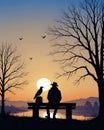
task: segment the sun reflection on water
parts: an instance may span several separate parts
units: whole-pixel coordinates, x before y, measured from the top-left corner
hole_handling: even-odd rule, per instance
[[[20,116],[25,117],[32,117],[32,112],[33,111],[29,110],[25,112],[15,113],[17,114],[10,114],[12,115],[19,116],[22,117]],[[72,115],[72,119],[83,120],[87,120],[92,118],[93,117],[88,117],[82,116]],[[63,119],[67,118],[66,117],[65,114],[65,111],[62,112],[58,111],[56,115],[56,118]],[[45,118],[46,115],[47,117],[47,112],[44,110],[40,110],[39,112],[39,116],[43,118]],[[53,111],[50,111],[50,118],[53,118]]]
[[[45,118],[47,115],[47,113],[45,111],[41,116],[41,117]],[[53,112],[50,112],[50,118],[53,118]],[[59,113],[58,115],[57,113],[56,118],[60,118]]]

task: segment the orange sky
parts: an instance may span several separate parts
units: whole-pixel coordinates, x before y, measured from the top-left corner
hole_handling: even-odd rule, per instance
[[[98,92],[97,87],[94,81],[90,78],[85,82],[82,81],[79,86],[76,86],[72,83],[76,80],[76,76],[70,77],[68,81],[66,76],[59,79],[56,79],[56,77],[55,73],[57,72],[61,72],[60,64],[53,62],[54,57],[48,55],[52,48],[51,47],[52,42],[48,36],[47,35],[45,39],[42,39],[42,35],[46,34],[48,27],[54,24],[54,19],[60,17],[61,13],[61,9],[66,9],[67,5],[71,3],[69,1],[59,2],[59,0],[55,0],[50,2],[46,0],[45,1],[45,5],[41,3],[36,3],[32,0],[28,1],[28,0],[24,1],[18,0],[17,4],[11,0],[12,1],[9,6],[9,2],[0,3],[2,8],[0,10],[0,17],[2,17],[2,19],[0,25],[0,33],[1,39],[0,37],[0,42],[7,42],[12,43],[18,47],[18,52],[23,55],[22,56],[22,60],[25,61],[26,65],[26,72],[29,72],[27,79],[28,79],[29,84],[25,86],[23,90],[15,90],[16,95],[12,95],[11,93],[7,93],[6,98],[6,100],[18,100],[33,101],[33,99],[34,95],[37,90],[36,84],[37,80],[44,77],[49,79],[51,82],[56,81],[59,85],[59,89],[61,90],[62,94],[62,101],[68,101],[74,99],[81,98],[85,98],[91,96],[98,96]],[[45,101],[47,101],[47,91],[42,94],[44,102]],[[21,36],[25,39],[21,41],[17,38]],[[33,60],[29,60],[30,57],[33,57]],[[44,2],[41,0],[39,0],[39,2]]]

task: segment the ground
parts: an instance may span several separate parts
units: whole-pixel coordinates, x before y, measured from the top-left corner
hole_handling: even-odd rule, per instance
[[[102,121],[96,118],[91,120],[82,121],[76,120],[66,121],[65,119],[61,119],[53,120],[51,118],[50,122],[49,120],[40,118],[39,120],[35,120],[34,118],[30,117],[23,117],[7,116],[3,116],[5,117],[0,116],[0,130],[4,130],[8,129],[9,130],[9,129],[14,130],[12,129],[17,130],[23,129],[23,130],[27,129],[25,130],[52,130],[50,129],[55,130],[53,129],[62,130],[89,130],[87,129],[92,130],[90,129],[95,130],[95,129],[98,130],[102,130],[104,129],[104,125],[103,125]]]

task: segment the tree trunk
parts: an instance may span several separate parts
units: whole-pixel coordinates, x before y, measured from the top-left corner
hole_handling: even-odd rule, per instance
[[[2,92],[1,101],[2,99],[1,104],[2,102],[1,107],[1,114],[4,115],[5,115],[5,103],[4,96],[4,92]]]
[[[99,80],[98,85],[99,99],[99,113],[98,117],[101,119],[104,119],[104,84],[103,80]]]

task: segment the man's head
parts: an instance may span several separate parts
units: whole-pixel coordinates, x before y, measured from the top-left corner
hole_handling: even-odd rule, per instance
[[[56,87],[57,86],[58,86],[57,82],[53,82],[51,85]]]

